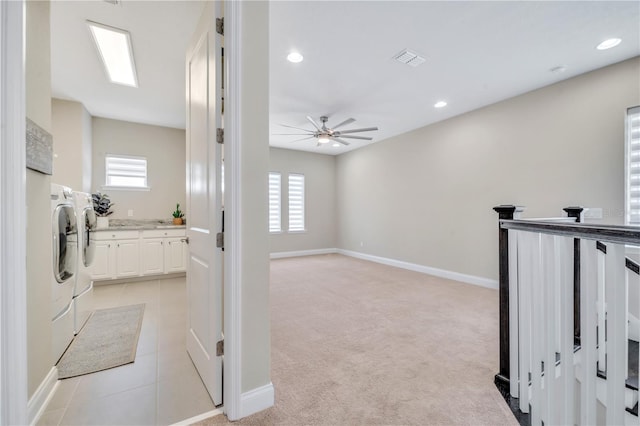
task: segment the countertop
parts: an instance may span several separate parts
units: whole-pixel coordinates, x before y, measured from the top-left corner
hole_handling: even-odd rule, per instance
[[[129,230],[142,230],[165,229],[184,229],[186,225],[173,225],[172,220],[154,219],[137,220],[125,219],[109,219],[109,228],[103,228],[95,229],[96,232],[106,231]]]

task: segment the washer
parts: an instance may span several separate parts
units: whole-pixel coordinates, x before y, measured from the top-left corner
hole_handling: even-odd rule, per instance
[[[77,334],[84,325],[93,310],[93,283],[90,276],[90,267],[93,263],[95,248],[95,242],[93,237],[93,233],[96,227],[96,216],[93,206],[92,195],[88,193],[74,191],[72,194],[75,206],[75,211],[78,223],[78,244],[77,271],[73,295],[74,305],[74,334]]]
[[[74,203],[71,189],[57,184],[51,184],[51,191],[52,232],[53,254],[52,307],[52,320],[53,360],[55,365],[74,337],[74,307],[73,296],[77,264],[78,234]]]

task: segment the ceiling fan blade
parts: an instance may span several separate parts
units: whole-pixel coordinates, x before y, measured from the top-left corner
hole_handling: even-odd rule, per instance
[[[321,127],[309,116],[306,116],[306,117],[313,125],[318,131],[322,131]]]
[[[330,137],[330,139],[334,141],[344,145],[346,146],[350,145],[350,143],[341,139],[337,137]]]
[[[295,129],[300,130],[311,133],[314,133],[314,131],[302,128],[292,126],[283,124],[279,124],[279,125],[284,127],[291,128]]]
[[[311,133],[294,134],[278,134],[274,133],[271,135],[291,135],[306,136],[310,136],[313,134]]]
[[[358,140],[371,140],[374,138],[370,137],[355,136],[345,135],[340,135],[341,138],[360,139]]]
[[[303,138],[294,140],[293,141],[289,141],[289,143],[292,143],[306,140],[315,138],[314,136],[310,136],[310,137]]]
[[[355,122],[355,119],[351,118],[348,119],[333,127],[332,126],[332,130],[334,130],[342,126]]]
[[[370,128],[353,129],[341,131],[338,133],[342,134],[353,133],[371,131],[377,131],[378,129],[378,127],[368,127]]]

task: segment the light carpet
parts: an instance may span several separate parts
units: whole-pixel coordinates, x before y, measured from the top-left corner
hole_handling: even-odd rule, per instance
[[[518,425],[492,381],[498,368],[498,295],[497,291],[339,255],[326,255],[275,260],[271,262],[272,381],[275,388],[275,406],[236,423],[242,425]],[[225,416],[217,416],[198,423],[202,425],[228,424]]]
[[[80,332],[75,338],[57,365],[59,378],[64,379],[100,371],[134,362],[144,312],[145,304],[132,305],[94,311]]]

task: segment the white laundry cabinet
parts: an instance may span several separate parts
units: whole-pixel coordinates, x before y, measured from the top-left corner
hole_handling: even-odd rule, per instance
[[[125,230],[107,230],[94,232],[95,246],[95,256],[91,271],[91,276],[93,280],[117,279],[143,276],[185,272],[187,255],[186,237],[185,228],[175,229]]]

